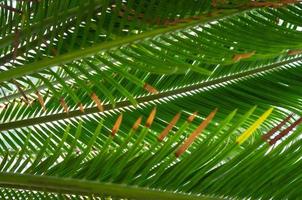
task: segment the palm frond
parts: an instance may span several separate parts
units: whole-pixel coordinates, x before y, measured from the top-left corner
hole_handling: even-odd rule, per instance
[[[71,68],[68,72],[63,70],[61,75],[64,81],[66,76],[71,80],[79,85],[84,85],[82,80],[73,78],[80,72],[86,71],[86,75],[91,70],[98,74],[106,68],[110,68],[111,73],[120,74],[129,68],[137,68],[143,71],[158,73],[184,73],[190,70],[205,74],[209,73],[215,69],[218,63],[229,64],[251,56],[255,59],[272,58],[288,53],[289,49],[299,49],[299,31],[274,25],[275,21],[272,21],[271,16],[267,18],[267,12],[263,13],[259,11],[256,18],[256,13],[252,12],[248,13],[251,18],[244,18],[254,27],[250,31],[255,31],[255,25],[258,30],[264,29],[264,22],[269,23],[277,28],[269,35],[274,39],[267,39],[272,47],[270,52],[265,46],[254,43],[254,46],[242,46],[240,40],[234,42],[234,37],[239,38],[235,35],[232,37],[228,37],[222,40],[214,38],[212,42],[217,43],[216,47],[209,47],[209,38],[202,39],[209,34],[213,35],[212,31],[219,27],[220,34],[225,33],[230,25],[233,31],[235,27],[246,25],[246,22],[242,22],[241,15],[231,18],[237,20],[237,22],[230,20],[223,20],[208,31],[206,27],[198,26],[182,31],[184,27],[191,26],[200,23],[200,20],[195,20],[167,28],[151,30],[141,34],[103,43],[61,55],[32,62],[13,69],[7,70],[1,73],[2,81],[9,80],[25,74],[32,73],[40,69],[60,64],[92,54],[98,54],[98,57],[75,63],[65,68]],[[49,85],[53,83],[46,83],[44,79],[51,79],[51,75],[48,70],[38,74],[29,76],[39,80],[56,96],[55,88]],[[68,95],[72,96],[75,103],[79,104],[80,100],[66,85],[62,84],[61,77],[53,77],[58,85],[64,89]],[[32,90],[31,78],[27,79],[23,77],[19,82],[24,87],[31,87]],[[108,50],[131,44],[130,46],[122,47],[116,51],[107,53],[97,53],[104,50]],[[120,92],[125,96],[131,99],[132,95],[124,91],[120,85]],[[284,37],[294,38],[291,41],[283,40],[285,44],[276,43]],[[131,80],[141,87],[145,84],[135,79]],[[105,80],[116,88],[117,82],[110,80]],[[158,37],[159,34],[163,34],[173,30],[177,31],[172,33]],[[247,35],[243,40],[247,40],[255,34],[260,34],[255,32],[253,35]],[[154,36],[157,38],[146,41],[140,41]],[[117,70],[122,66],[127,66],[125,70]],[[252,22],[257,18],[257,23]],[[91,95],[88,88],[87,94]],[[102,95],[99,96],[108,96],[108,94]],[[200,31],[200,29],[205,29],[205,31]],[[10,87],[6,83],[5,87]],[[89,79],[87,76],[82,78]],[[294,45],[296,40],[298,44]],[[219,48],[221,52],[217,52]],[[243,16],[247,15],[244,12]],[[201,21],[205,20],[202,17]],[[138,76],[137,79],[142,79]],[[182,50],[176,50],[181,48]],[[78,65],[81,65],[81,69]]]
[[[239,117],[236,110],[232,112],[222,121],[214,121],[216,111],[212,112],[206,119],[192,115],[185,120],[178,121],[171,127],[167,126],[163,131],[157,132],[151,127],[155,112],[150,113],[145,126],[136,124],[132,128],[128,127],[126,136],[120,135],[120,131],[114,129],[107,138],[101,148],[95,146],[96,139],[104,134],[101,121],[87,144],[80,149],[81,143],[78,139],[81,134],[81,124],[77,129],[76,133],[71,133],[68,127],[61,140],[52,144],[53,136],[49,137],[39,149],[36,154],[28,154],[29,143],[33,142],[29,136],[26,143],[19,152],[4,155],[1,164],[1,186],[26,189],[30,188],[38,190],[71,194],[110,196],[139,199],[144,199],[147,195],[149,199],[212,199],[226,197],[245,197],[237,187],[231,187],[237,184],[245,184],[254,189],[248,196],[254,198],[266,198],[266,195],[271,194],[272,188],[277,189],[278,185],[271,184],[267,185],[267,181],[278,184],[277,180],[287,180],[286,176],[281,172],[290,168],[294,170],[299,164],[298,160],[299,154],[296,150],[300,143],[298,137],[301,126],[288,139],[272,149],[261,137],[261,132],[267,132],[270,128],[262,125],[273,109],[268,110],[259,117],[257,121],[251,123],[248,119],[255,110],[255,107]],[[261,159],[265,160],[266,165],[277,162],[276,170],[264,171],[264,169],[258,170]],[[251,171],[261,174],[255,182],[254,176],[248,178],[244,175],[238,176],[238,174],[247,174]],[[253,137],[254,142],[247,144],[245,140],[249,138],[258,127],[262,128]],[[298,123],[288,124],[288,122],[282,124],[292,130]],[[288,130],[279,133],[276,137],[280,135],[279,140],[288,134]],[[256,188],[270,187],[270,190],[264,190],[260,195]],[[288,162],[290,159],[293,165],[284,167],[283,163]],[[168,131],[160,141],[156,140],[167,130]],[[290,181],[283,184],[299,186]],[[282,193],[277,190],[278,195],[287,196],[287,193]],[[69,137],[73,138],[71,143],[65,143]],[[289,148],[285,148],[292,141],[296,141]],[[191,145],[192,135],[196,141]],[[42,158],[47,152],[48,158]],[[267,141],[274,141],[270,137]]]
[[[72,69],[69,65],[63,66],[63,70],[55,71],[53,69],[33,75],[36,79],[40,79],[44,84],[43,89],[48,88],[51,92],[46,91],[46,94],[52,93],[54,100],[48,101],[57,106],[52,109],[58,110],[60,106],[64,111],[70,113],[75,108],[81,111],[89,108],[91,104],[97,105],[99,111],[106,107],[108,100],[103,98],[109,98],[110,103],[115,107],[119,103],[120,99],[124,100],[125,96],[135,106],[138,102],[136,95],[140,95],[144,92],[140,89],[144,88],[151,92],[156,92],[155,89],[148,89],[145,85],[152,85],[159,91],[172,89],[162,87],[165,84],[159,84],[162,88],[158,88],[151,82],[157,79],[163,80],[163,76],[156,77],[155,75],[151,75],[147,72],[139,72],[142,70],[152,70],[151,65],[159,65],[161,69],[170,67],[173,71],[178,62],[186,67],[180,68],[187,71],[188,67],[200,73],[200,69],[196,66],[206,62],[209,69],[215,70],[211,77],[215,78],[224,76],[236,72],[242,72],[245,68],[237,68],[238,64],[227,64],[234,62],[234,56],[239,58],[245,54],[237,54],[235,50],[229,50],[227,57],[225,47],[223,47],[224,53],[216,56],[208,48],[205,55],[199,54],[187,61],[188,57],[182,57],[191,54],[196,51],[193,45],[204,45],[209,48],[203,43],[210,39],[202,36],[209,36],[214,30],[218,29],[221,34],[233,29],[240,25],[243,17],[239,15],[228,19],[222,20],[218,23],[212,24],[211,28],[196,26],[184,32],[172,33],[158,37],[155,39],[141,42],[124,49],[100,55],[90,59],[72,65]],[[251,28],[255,29],[255,23],[251,23],[257,19],[259,26],[256,30],[260,30],[264,28],[262,21],[266,20],[272,25],[276,22],[269,22],[270,18],[255,18],[255,12],[264,16],[268,15],[273,9],[266,11],[252,11],[241,15],[252,15],[245,20],[249,19],[251,24]],[[275,45],[283,48],[272,48],[274,51],[278,52],[269,59],[270,64],[274,66],[280,59],[272,59],[280,56],[280,52],[284,47],[279,42],[282,36],[285,28],[277,25],[273,25],[281,29],[275,33],[276,37]],[[267,59],[261,58],[262,62],[258,58],[254,60],[250,57],[251,61],[244,61],[256,68],[268,62]],[[220,48],[224,45],[225,41],[232,41],[233,44],[239,44],[238,49],[242,48],[242,42],[233,42],[236,36],[235,34],[226,35],[223,44],[221,41]],[[259,46],[259,44],[254,43],[254,48],[249,47],[249,52],[253,52],[256,49],[267,52],[267,48]],[[194,85],[197,82],[205,80],[207,78],[194,75],[196,78],[192,79]],[[298,36],[299,31],[291,28],[287,28],[288,34],[291,33]],[[22,78],[22,82],[29,82],[31,89],[34,84],[30,79]],[[72,90],[70,87],[76,87],[74,84],[81,86],[81,92]],[[164,76],[167,83],[170,77],[172,81],[176,77],[180,78],[182,76],[172,76]],[[155,59],[154,55],[164,50],[165,54]],[[187,81],[193,72],[187,72],[183,79]],[[143,67],[139,70],[132,70],[133,65]],[[228,58],[221,67],[216,65],[222,62],[222,60]],[[211,56],[211,60],[205,59],[207,54]],[[232,24],[231,29],[227,27],[226,23]],[[249,40],[252,35],[247,35],[245,40]],[[104,84],[99,84],[99,79],[104,80]],[[161,45],[165,45],[168,49],[164,49],[158,50],[158,48],[165,48]],[[166,62],[160,58],[170,58]],[[149,44],[154,44],[158,45],[151,48]],[[131,67],[123,70],[121,66]],[[110,77],[112,75],[117,76],[115,80]],[[268,40],[272,41],[271,46],[274,46],[274,40]],[[4,95],[3,100],[7,99],[7,95]],[[93,94],[97,99],[90,98]],[[137,38],[137,36],[128,36],[131,38]],[[285,53],[285,58],[281,59],[286,59],[288,53]],[[55,81],[55,86],[52,81],[47,80],[49,79]],[[136,73],[141,75],[139,77],[135,76]],[[297,60],[294,55],[293,62]],[[236,25],[233,19],[237,19]],[[216,51],[219,49],[210,47]],[[29,94],[24,92],[23,96]],[[38,92],[38,94],[44,94],[43,92]],[[174,49],[181,49],[176,52]],[[171,58],[171,53],[175,54]],[[12,73],[12,69],[7,72]],[[81,77],[76,77],[81,73]],[[130,73],[135,75],[130,77]],[[192,84],[192,82],[187,82],[187,84]],[[37,98],[35,93],[33,98]],[[270,33],[271,38],[274,34]],[[101,106],[97,104],[106,104]],[[51,108],[53,106],[44,106]],[[31,92],[36,90],[30,89]],[[180,91],[176,90],[175,94]],[[166,30],[171,28],[163,28]],[[128,58],[132,56],[132,60]],[[183,27],[183,24],[178,25]],[[201,31],[198,29],[205,29]],[[127,39],[118,42],[122,42]],[[150,32],[144,33],[149,34]],[[64,97],[69,96],[69,98]]]
[[[156,95],[140,97],[136,99],[138,102],[138,108],[133,107],[129,101],[124,101],[118,102],[114,108],[109,104],[104,106],[104,112],[100,112],[97,106],[84,109],[84,113],[79,110],[70,111],[66,114],[64,111],[58,112],[57,107],[55,107],[49,111],[45,112],[42,111],[38,102],[29,106],[24,109],[24,105],[12,104],[3,111],[1,115],[2,124],[1,131],[9,131],[11,135],[17,129],[20,135],[26,135],[27,128],[34,129],[42,129],[50,134],[52,131],[59,132],[53,129],[62,130],[66,122],[73,124],[77,127],[78,119],[80,118],[89,124],[94,121],[98,121],[102,118],[110,119],[121,111],[127,111],[131,116],[135,112],[137,115],[148,107],[156,105],[163,109],[162,114],[174,112],[181,110],[187,110],[191,112],[197,111],[203,114],[209,112],[211,108],[217,107],[221,108],[221,114],[229,112],[235,107],[239,107],[244,110],[248,109],[251,105],[258,105],[263,111],[270,105],[281,108],[279,113],[285,113],[290,111],[299,114],[301,108],[297,105],[300,101],[300,94],[301,88],[295,80],[300,80],[300,65],[298,56],[294,65],[290,64],[293,59],[286,60],[274,65],[269,65],[224,77],[197,83],[192,85],[186,85],[182,87],[160,92]],[[278,119],[283,118],[284,114],[274,116]],[[168,81],[165,83],[173,86],[174,81]],[[164,84],[161,80],[160,82],[153,85]],[[87,135],[92,134],[89,130]],[[288,110],[283,112],[282,108]],[[221,115],[222,119],[226,115]],[[96,125],[86,125],[92,127]],[[286,71],[287,77],[283,72]],[[9,113],[17,113],[12,115]],[[173,102],[173,104],[168,103]]]

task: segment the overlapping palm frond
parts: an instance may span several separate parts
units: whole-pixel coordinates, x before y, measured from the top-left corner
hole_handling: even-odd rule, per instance
[[[157,0],[150,2],[142,2],[134,0],[128,1],[94,0],[88,1],[78,1],[76,2],[64,0],[65,1],[32,1],[28,2],[24,1],[1,1],[1,24],[3,28],[1,42],[2,54],[6,55],[7,59],[2,60],[2,65],[5,61],[9,61],[13,52],[16,34],[18,34],[18,51],[20,50],[19,45],[26,51],[16,52],[19,55],[23,55],[24,59],[31,60],[29,55],[24,55],[28,50],[36,48],[36,53],[30,54],[37,59],[42,59],[39,57],[51,56],[51,51],[55,50],[56,55],[71,51],[75,48],[84,47],[93,42],[99,42],[105,39],[124,33],[135,33],[135,31],[142,31],[148,26],[143,27],[139,26],[143,20],[150,25],[160,25],[160,22],[164,22],[171,19],[186,17],[191,15],[195,15],[208,9],[209,7],[209,1],[205,1],[202,5],[195,1],[186,2],[187,7],[183,7],[184,1],[180,1],[176,4],[171,1],[165,1]],[[162,12],[163,7],[170,9]],[[81,43],[76,40],[82,38]],[[177,6],[183,8],[177,10]],[[66,42],[69,42],[69,46],[67,46]],[[40,44],[50,44],[46,46]],[[42,49],[37,48],[37,44]]]
[[[147,99],[140,104],[138,109],[134,110],[134,107],[129,107],[131,104],[124,103],[116,105],[120,108],[111,109],[105,112],[100,115],[97,108],[87,110],[87,114],[83,119],[86,127],[84,136],[80,139],[86,144],[92,134],[91,127],[95,127],[97,122],[106,115],[106,126],[110,126],[113,122],[109,123],[110,116],[116,116],[116,113],[123,111],[127,113],[127,116],[138,116],[146,111],[151,106],[155,104],[159,107],[159,116],[163,117],[163,121],[167,121],[171,111],[186,110],[192,112],[197,110],[201,113],[205,114],[215,107],[221,108],[221,112],[216,117],[223,119],[235,106],[239,107],[243,110],[247,110],[252,105],[256,104],[262,112],[271,105],[275,106],[279,111],[272,115],[276,121],[285,117],[289,111],[296,113],[300,113],[300,96],[301,86],[295,81],[301,78],[299,75],[301,70],[298,63],[297,67],[289,70],[281,67],[274,72],[259,76],[251,75],[247,80],[233,79],[232,80],[226,79],[215,80],[215,84],[211,84],[210,86],[219,88],[211,89],[207,83],[202,83],[184,88],[179,88],[179,92],[175,93],[167,91],[165,96],[156,96],[159,98]],[[79,118],[83,116],[80,111],[60,114],[51,113],[45,116],[41,116],[38,121],[28,116],[22,116],[22,113],[11,116],[18,118],[16,120],[5,114],[0,117],[3,121],[1,129],[3,133],[7,133],[6,137],[2,138],[8,148],[18,149],[19,145],[11,146],[9,140],[16,140],[14,134],[17,130],[22,145],[28,131],[32,130],[32,137],[36,137],[38,141],[46,139],[50,133],[57,135],[56,140],[62,137],[63,128],[66,122],[71,124],[76,128]],[[14,113],[18,113],[18,107],[8,107],[8,114],[12,108]],[[288,77],[284,77],[284,70],[288,71]],[[100,138],[97,143],[102,144],[104,138]],[[256,81],[262,86],[252,85]],[[268,122],[273,126],[275,121]],[[35,112],[39,112],[39,107],[37,107]],[[219,87],[222,83],[225,87]],[[255,120],[258,115],[254,115]],[[28,110],[33,109],[30,106]],[[173,100],[173,104],[169,103]],[[18,119],[19,114],[21,117]]]
[[[251,69],[241,67],[244,63],[255,68],[270,64],[274,66],[276,62],[285,62],[289,59],[293,59],[292,63],[299,60],[293,55],[293,49],[299,49],[300,30],[291,26],[285,27],[270,19],[277,17],[272,14],[277,11],[272,9],[249,12],[222,20],[208,26],[196,26],[181,32],[178,26],[183,27],[183,24],[171,27],[177,31],[131,45],[120,49],[107,52],[72,64],[50,69],[31,76],[43,83],[41,93],[30,78],[21,77],[23,82],[29,81],[31,88],[28,93],[32,93],[41,106],[61,112],[76,110],[83,112],[92,105],[96,106],[100,112],[107,103],[114,106],[126,97],[135,106],[138,102],[137,96],[144,94],[143,88],[152,93],[159,91],[159,97],[162,90],[172,90],[163,83],[172,81],[176,78],[185,80],[186,84],[195,84],[201,81],[220,78],[229,74],[244,72]],[[261,44],[261,40],[252,44],[241,42],[245,40],[255,39],[253,34],[244,35],[244,40],[238,37],[237,33],[243,35],[246,31],[239,32],[240,27],[249,23],[249,31],[262,30],[268,26],[263,23],[268,23],[276,28],[271,31],[267,40],[272,48],[270,50]],[[148,72],[152,72],[173,73],[177,69],[186,75],[173,75],[157,76]],[[280,9],[280,13],[288,12],[291,17],[294,11],[299,12],[298,6]],[[205,69],[215,71],[210,78],[196,75],[196,72],[206,73]],[[51,105],[45,105],[44,94],[53,98],[47,101]],[[142,33],[139,38],[149,37],[150,32]],[[118,40],[119,44],[129,40],[127,36],[126,39]],[[250,60],[239,63],[231,64],[242,59]],[[156,82],[158,86],[152,87],[154,80],[161,80]],[[288,36],[292,37],[290,41],[282,39]],[[221,35],[231,30],[233,34]],[[49,60],[60,60],[58,56]],[[134,40],[138,36],[128,36]],[[24,96],[30,98],[23,90]],[[87,51],[86,48],[78,51]],[[19,68],[25,69],[26,65]],[[7,72],[12,74],[12,69]],[[171,28],[163,28],[166,31]],[[6,96],[2,100],[10,98]],[[159,32],[155,30],[150,33]],[[198,23],[194,21],[189,23]],[[152,67],[155,67],[153,72]]]
[[[194,199],[214,199],[226,197],[247,197],[268,199],[272,195],[272,191],[281,197],[294,197],[299,196],[300,192],[288,193],[285,187],[281,192],[278,188],[278,181],[283,179],[285,185],[299,187],[299,182],[293,182],[281,172],[294,170],[300,165],[298,159],[300,155],[298,150],[300,142],[299,135],[301,126],[283,142],[273,149],[270,148],[300,123],[301,119],[295,120],[296,116],[291,116],[281,123],[279,129],[274,128],[270,130],[270,124],[264,125],[272,112],[272,108],[264,112],[256,121],[251,123],[249,119],[257,107],[254,107],[242,115],[238,115],[236,110],[228,114],[224,120],[220,121],[214,118],[217,110],[213,110],[206,118],[198,116],[194,113],[189,115],[185,114],[186,120],[180,118],[181,113],[174,116],[165,128],[158,131],[152,128],[159,120],[154,121],[156,109],[152,110],[144,125],[141,116],[128,130],[126,135],[120,134],[119,128],[122,122],[123,114],[117,119],[110,133],[101,148],[95,145],[95,141],[103,132],[103,122],[101,121],[85,146],[78,140],[82,133],[82,124],[77,127],[76,133],[69,133],[71,128],[67,127],[60,141],[54,142],[51,134],[39,149],[33,152],[29,146],[35,144],[29,133],[24,145],[19,152],[8,153],[2,156],[0,179],[1,185],[14,188],[33,189],[70,194],[79,194],[85,197],[90,195],[140,199]],[[235,186],[242,183],[252,189],[247,193],[240,188]],[[273,169],[267,170],[258,167],[264,163],[268,166],[277,163]],[[20,195],[28,192],[15,190],[11,195]],[[44,198],[48,198],[49,193],[35,193]],[[248,176],[250,170],[262,176]],[[247,143],[253,133],[253,143]],[[292,162],[292,165],[283,165],[288,162]],[[290,147],[286,148],[289,143],[292,143]],[[261,188],[261,194],[257,190]],[[68,138],[71,142],[67,142]]]
[[[96,44],[86,48],[73,50],[51,58],[47,58],[40,60],[35,59],[29,63],[13,69],[7,70],[1,74],[1,81],[9,81],[8,85],[3,82],[7,89],[10,85],[17,88],[27,101],[25,96],[28,91],[22,91],[29,87],[30,91],[34,91],[38,92],[38,88],[33,86],[37,82],[44,85],[56,98],[58,103],[62,98],[61,91],[72,97],[73,103],[77,105],[82,104],[83,100],[79,97],[70,88],[69,83],[65,84],[66,79],[73,83],[73,87],[80,86],[87,84],[91,85],[84,90],[89,97],[93,93],[89,87],[100,84],[96,81],[99,77],[92,78],[90,74],[106,76],[102,80],[109,83],[108,85],[118,90],[122,97],[126,97],[134,103],[132,91],[126,92],[118,82],[107,77],[113,74],[121,75],[121,79],[131,79],[130,82],[141,88],[145,87],[150,92],[155,91],[146,87],[146,83],[142,80],[148,72],[169,74],[174,73],[185,73],[189,70],[199,72],[203,74],[208,74],[216,68],[218,64],[230,64],[245,58],[250,57],[255,59],[272,58],[282,55],[293,54],[294,50],[299,49],[299,32],[291,27],[287,28],[277,25],[267,40],[272,46],[271,50],[254,42],[253,47],[248,44],[243,44],[235,33],[227,37],[218,35],[245,25],[251,23],[249,31],[254,31],[252,34],[246,36],[243,40],[247,40],[260,32],[255,32],[256,29],[261,30],[266,27],[265,23],[275,24],[274,17],[270,12],[264,11],[264,13],[256,13],[263,16],[255,19],[255,12],[248,13],[250,17],[245,17],[246,22],[241,19],[245,14],[234,17],[236,21],[228,20],[223,20],[217,25],[211,25],[210,30],[202,26],[194,26],[193,28],[182,31],[185,27],[200,23],[208,19],[190,20],[174,26],[146,32],[137,36],[131,36],[103,43]],[[108,91],[110,89],[102,87],[97,94],[101,100],[106,101],[109,95],[112,103],[114,104],[114,96]],[[130,77],[125,71],[133,70],[131,72],[138,70],[146,73],[138,77]],[[81,61],[73,62],[70,66],[68,62],[91,54],[98,55]],[[59,68],[44,70],[37,74],[35,72],[46,67],[55,66],[63,63],[67,64]],[[18,81],[18,77],[25,74],[31,74],[27,77],[23,77]],[[158,36],[174,29],[173,33]],[[285,37],[293,38],[290,41],[281,39]],[[154,39],[143,41],[141,40],[150,38],[155,37]],[[119,47],[119,49],[112,51],[107,50]],[[53,71],[60,75],[54,76]],[[279,40],[284,41],[284,43],[278,43]],[[76,78],[80,73],[82,77]],[[105,49],[106,53],[98,53],[104,51]],[[219,17],[219,14],[213,13]],[[95,81],[86,81],[91,79]]]
[[[141,38],[151,37],[156,35],[158,31],[149,32],[143,36],[136,37],[131,35],[126,41],[119,41],[121,36],[113,29],[123,30],[127,27],[128,32],[137,32],[137,26],[142,23],[148,27],[158,26],[183,17],[193,16],[208,9],[209,3],[205,2],[196,6],[197,1],[186,2],[186,7],[178,11],[174,9],[183,5],[183,1],[178,3],[163,1],[144,2],[130,1],[125,2],[95,1],[91,1],[89,5],[90,9],[95,5],[96,9],[103,8],[100,10],[96,11],[96,18],[81,12],[80,8],[88,4],[84,2],[74,5],[67,2],[62,2],[62,6],[70,6],[71,13],[68,19],[68,23],[74,19],[77,23],[70,25],[73,27],[57,27],[61,34],[57,35],[52,26],[42,23],[48,31],[51,37],[46,44],[39,45],[35,44],[34,47],[39,49],[31,49],[27,41],[23,42],[26,48],[27,54],[21,56],[18,60],[12,59],[12,63],[5,63],[7,56],[14,54],[12,44],[8,42],[6,37],[10,37],[9,35],[2,38],[2,42],[7,42],[8,47],[3,47],[3,49],[12,49],[9,53],[3,57],[4,70],[1,74],[3,78],[13,71],[22,71],[28,67],[33,69],[33,71],[24,73],[32,76],[20,77],[14,72],[15,75],[2,82],[2,101],[9,101],[16,98],[16,96],[21,96],[26,103],[30,103],[33,94],[35,99],[37,99],[45,110],[44,101],[45,96],[43,89],[47,89],[47,94],[51,93],[58,105],[60,105],[64,108],[65,112],[75,104],[81,109],[89,102],[82,103],[83,99],[76,94],[70,87],[75,87],[89,85],[84,87],[85,91],[94,103],[99,104],[108,100],[114,105],[116,100],[121,96],[130,99],[134,105],[136,103],[131,92],[120,83],[125,79],[139,88],[145,88],[148,92],[155,93],[156,90],[142,80],[148,75],[148,71],[144,73],[133,70],[129,71],[128,67],[119,68],[120,64],[104,56],[97,59],[75,62],[46,70],[36,73],[41,68],[46,68],[45,64],[51,67],[71,59],[77,54],[79,56],[89,52],[89,54],[96,54],[100,51],[99,47],[112,48],[117,45],[122,45]],[[48,9],[54,8],[57,1],[48,1],[51,6],[47,6],[42,3],[38,3],[31,6],[37,6],[41,9]],[[35,21],[37,17],[29,17],[26,21],[34,20],[28,24],[31,28],[36,26]],[[64,99],[66,95],[72,97],[72,105],[67,105]],[[54,12],[49,14],[51,19],[60,15],[56,10],[51,10]],[[40,38],[45,38],[46,33],[42,31],[35,37]],[[176,29],[174,26],[160,31],[162,33]],[[24,30],[24,34],[28,34],[28,38],[34,37],[32,32]],[[170,9],[170,12],[161,12],[162,6]],[[118,34],[116,39],[112,42],[112,34]],[[163,66],[164,62],[158,62],[158,68]],[[140,66],[146,69],[150,69],[144,63]],[[73,45],[73,43],[80,41],[86,45],[80,44]],[[130,18],[143,18],[141,22]],[[128,20],[137,25],[127,25]],[[130,76],[130,73],[139,73],[139,75]],[[119,77],[115,79],[111,78],[112,74]],[[107,31],[108,28],[110,33],[103,33],[99,31]],[[45,18],[38,20],[39,25]],[[62,52],[57,48],[66,48]],[[164,71],[171,70],[171,65]],[[140,28],[139,33],[145,29],[146,28]],[[111,40],[111,42],[104,43],[105,40]],[[64,58],[57,63],[59,57]],[[81,15],[71,18],[74,14]],[[183,63],[184,67],[188,67],[188,64]],[[87,38],[94,40],[86,42]],[[128,61],[132,66],[134,61]],[[160,13],[153,13],[156,9]],[[103,66],[104,62],[110,66]],[[38,9],[28,8],[32,11]],[[68,11],[63,13],[68,16]],[[53,23],[59,23],[55,19]],[[53,53],[55,50],[55,55],[48,55]],[[20,23],[17,21],[15,27]],[[99,83],[105,81],[104,85]],[[34,16],[40,13],[33,13]],[[188,19],[189,23],[193,19]],[[99,40],[100,37],[106,39]],[[187,26],[182,24],[180,27]],[[126,12],[135,12],[134,14]],[[175,64],[175,61],[169,64]],[[106,28],[102,26],[110,26]],[[96,26],[98,30],[94,30]],[[98,105],[101,111],[101,106]]]

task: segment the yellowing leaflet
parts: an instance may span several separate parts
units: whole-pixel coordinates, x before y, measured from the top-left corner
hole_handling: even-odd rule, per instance
[[[252,134],[266,119],[272,112],[273,110],[273,108],[268,109],[257,121],[256,121],[243,133],[237,138],[236,143],[241,144],[252,135]]]

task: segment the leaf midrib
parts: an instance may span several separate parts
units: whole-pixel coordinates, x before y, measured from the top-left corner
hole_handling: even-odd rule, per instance
[[[36,190],[41,191],[62,193],[71,194],[89,195],[93,194],[100,195],[112,195],[117,197],[121,197],[129,199],[145,200],[147,196],[149,200],[215,200],[221,199],[211,197],[199,196],[191,194],[177,193],[168,191],[164,191],[130,186],[124,184],[102,183],[94,181],[72,179],[70,178],[64,178],[45,176],[41,176],[22,174],[4,173],[0,173],[0,185],[6,188],[14,188]]]
[[[0,82],[9,80],[38,71],[48,67],[60,65],[65,63],[83,58],[101,52],[108,50],[117,48],[147,39],[162,35],[173,31],[182,30],[199,25],[227,17],[231,17],[235,14],[237,14],[238,10],[218,10],[220,11],[213,12],[211,16],[203,16],[198,20],[191,21],[186,23],[183,23],[173,26],[166,27],[144,32],[140,34],[127,36],[128,37],[118,38],[113,41],[99,43],[87,48],[77,50],[51,58],[46,58],[42,60],[38,61],[34,63],[30,63],[16,68],[1,72],[0,77]]]
[[[232,75],[226,76],[203,82],[199,82],[192,85],[182,87],[177,89],[165,91],[161,92],[157,94],[144,96],[136,98],[138,105],[143,104],[149,103],[153,101],[160,101],[164,99],[169,102],[171,98],[176,95],[179,96],[181,93],[181,96],[192,96],[196,92],[201,92],[209,88],[210,89],[217,84],[218,88],[221,84],[233,84],[235,80],[237,81],[252,77],[257,74],[268,73],[273,70],[280,68],[288,64],[300,61],[302,60],[302,56],[294,58],[290,59],[262,67],[237,73]],[[71,118],[79,117],[100,112],[97,106],[84,109],[84,113],[79,110],[74,110],[67,113],[58,113],[50,115],[41,116],[36,118],[30,118],[17,121],[13,121],[1,124],[0,131],[8,130],[18,128],[36,125]],[[104,113],[105,115],[113,110],[118,110],[128,108],[136,108],[127,100],[123,101],[117,102],[115,108],[110,104],[104,105]]]

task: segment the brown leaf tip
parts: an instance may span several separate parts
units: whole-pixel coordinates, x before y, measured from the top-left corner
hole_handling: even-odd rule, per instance
[[[79,109],[82,113],[86,112],[84,110],[84,107],[82,103],[79,103]]]
[[[302,123],[302,117],[301,117],[297,120],[287,128],[280,133],[268,143],[271,145],[273,145],[278,141],[288,134],[297,126],[301,123]]]
[[[103,106],[98,96],[94,93],[92,93],[91,96],[91,98],[94,102],[99,110],[99,111],[103,112],[104,110]]]
[[[60,103],[66,113],[68,114],[69,111],[68,106],[65,101],[63,97],[60,99]]]
[[[153,94],[157,94],[158,92],[154,87],[146,83],[144,85],[144,89],[148,91],[149,93]]]
[[[234,57],[231,59],[235,62],[238,62],[242,59],[246,59],[252,57],[254,54],[255,56],[256,51],[252,51],[252,52],[240,54],[236,54],[232,56]]]
[[[272,7],[276,8],[282,6],[283,4],[279,2],[251,2],[249,5],[252,7]]]
[[[178,157],[182,155],[189,147],[195,140],[198,136],[207,126],[210,123],[217,112],[218,109],[216,107],[200,124],[190,135],[184,142],[180,147],[175,153],[175,156]]]
[[[290,50],[286,53],[289,55],[295,55],[302,54],[302,49],[297,49],[295,50]]]
[[[38,102],[39,102],[44,112],[45,111],[46,111],[45,103],[43,98],[41,94],[37,91],[36,94],[38,98]]]
[[[195,118],[197,116],[198,112],[197,111],[195,112],[188,117],[187,122],[191,123]]]
[[[167,136],[170,131],[175,125],[179,119],[181,114],[179,113],[177,114],[176,114],[168,125],[167,127],[166,125],[166,127],[158,137],[158,141],[161,141],[159,142],[163,141],[163,139]]]
[[[152,124],[156,114],[156,106],[151,112],[148,118],[147,117],[146,126],[148,128],[150,128]]]
[[[140,116],[136,121],[133,126],[132,129],[134,131],[136,131],[141,123],[142,119],[142,116]]]
[[[122,122],[123,116],[122,112],[116,121],[112,129],[111,134],[113,136],[115,136],[116,132],[117,133]]]
[[[293,117],[293,114],[291,114],[287,117],[275,127],[274,127],[268,132],[262,136],[262,138],[265,142],[267,140],[279,130]]]

